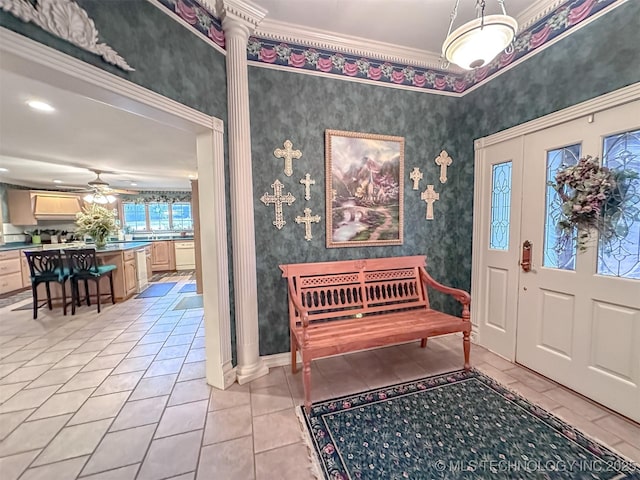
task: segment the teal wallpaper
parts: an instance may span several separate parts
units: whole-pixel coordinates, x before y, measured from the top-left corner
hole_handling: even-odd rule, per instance
[[[435,278],[444,283],[457,286],[449,272],[455,271],[458,260],[452,255],[457,238],[453,232],[459,216],[454,188],[460,170],[455,162],[449,172],[450,180],[446,185],[439,182],[439,168],[433,161],[443,148],[456,160],[459,146],[451,141],[452,110],[457,99],[299,74],[294,74],[251,66],[249,73],[256,243],[260,337],[260,354],[272,354],[289,350],[287,291],[278,266],[283,263],[307,262],[388,256],[427,254],[428,269]],[[405,137],[404,242],[403,246],[358,248],[325,248],[325,162],[324,135],[326,129],[333,129],[400,136]],[[286,225],[279,231],[273,225],[275,207],[263,205],[259,198],[266,192],[272,192],[271,185],[277,178],[285,185],[284,193],[291,192],[297,200],[290,206],[283,206]],[[301,159],[293,161],[293,175],[287,178],[283,172],[284,161],[274,157],[273,152],[288,138],[303,154]],[[311,207],[312,213],[322,216],[321,222],[312,226],[313,240],[304,241],[304,226],[295,223],[294,218],[303,214],[304,207]],[[428,184],[433,184],[441,199],[434,204],[435,220],[425,220],[426,204],[419,197]],[[298,181],[308,172],[317,184],[311,187],[311,201],[304,201],[304,187]],[[425,173],[418,192],[413,190],[409,175],[413,167],[418,167]],[[433,294],[432,301],[435,306],[457,311],[455,304]]]
[[[455,168],[459,175],[453,180],[458,216],[454,257],[461,259],[471,259],[472,225],[474,157],[473,139],[483,137],[640,81],[640,66],[637,49],[640,44],[640,30],[637,25],[640,14],[640,2],[635,1],[624,4],[508,71],[504,72],[479,88],[461,98],[456,104],[456,116],[453,142],[461,147]],[[471,274],[471,261],[460,261],[452,275],[453,281],[466,289],[470,288]]]

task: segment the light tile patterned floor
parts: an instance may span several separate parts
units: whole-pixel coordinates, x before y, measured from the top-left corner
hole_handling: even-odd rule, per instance
[[[269,375],[243,386],[235,385],[227,391],[213,390],[204,381],[204,334],[201,309],[172,310],[184,295],[177,293],[191,276],[161,278],[178,283],[165,298],[135,299],[108,307],[98,316],[93,307],[83,306],[75,317],[42,310],[37,321],[31,320],[31,311],[11,311],[16,305],[0,309],[0,470],[2,480],[69,479],[105,480],[160,479],[308,480],[312,478],[294,407],[302,402],[301,375],[293,376],[288,368],[273,368]],[[461,340],[452,336],[430,340],[427,349],[420,349],[415,343],[315,361],[312,370],[315,400],[328,398],[460,368]],[[632,459],[640,462],[640,426],[629,422],[527,370],[474,346],[471,357],[476,367]]]

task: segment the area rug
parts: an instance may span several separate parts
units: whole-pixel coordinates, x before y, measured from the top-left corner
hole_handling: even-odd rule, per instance
[[[538,407],[479,372],[462,370],[314,404],[309,416],[301,406],[299,411],[307,431],[308,441],[316,463],[316,475],[327,480],[452,479],[464,478],[521,479],[640,479],[640,468]]]
[[[196,285],[193,283],[190,283],[186,284],[180,289],[178,293],[195,293],[196,291]]]
[[[197,295],[193,296],[187,296],[181,299],[178,303],[173,310],[181,310],[190,309],[203,308],[203,300],[201,295]]]
[[[178,283],[176,282],[162,282],[153,284],[146,288],[143,292],[136,296],[136,298],[145,298],[162,297],[169,293],[173,287]]]

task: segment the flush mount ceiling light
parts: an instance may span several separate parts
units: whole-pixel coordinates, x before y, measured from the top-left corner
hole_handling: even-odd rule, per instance
[[[55,111],[55,108],[53,107],[49,104],[45,102],[37,100],[30,100],[25,103],[29,106],[29,107],[35,110],[48,113]]]
[[[453,24],[456,17],[460,0],[456,1],[451,17],[448,34],[443,44],[442,53],[447,62],[453,63],[467,70],[483,67],[491,61],[513,41],[518,27],[517,21],[512,17],[506,14],[504,0],[496,0],[502,9],[502,14],[484,16],[486,2],[482,0],[476,0],[477,17],[452,31]]]
[[[57,184],[61,184],[64,182],[61,180],[55,179],[54,178],[53,183]]]
[[[0,172],[8,172],[9,170],[7,168],[1,167],[0,168]]]

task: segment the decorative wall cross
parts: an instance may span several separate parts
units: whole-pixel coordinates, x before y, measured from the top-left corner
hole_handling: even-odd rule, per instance
[[[313,238],[311,231],[311,223],[319,223],[322,218],[318,215],[311,216],[311,209],[307,207],[304,210],[304,217],[298,215],[295,219],[296,223],[300,224],[303,223],[305,224],[305,240],[309,241]]]
[[[453,160],[444,149],[440,154],[435,160],[435,163],[440,166],[440,183],[447,183],[447,167],[451,165]]]
[[[414,167],[411,173],[410,174],[410,178],[413,182],[413,190],[418,190],[419,188],[419,181],[424,178],[423,177],[423,173],[421,172],[420,171],[418,167]]]
[[[282,205],[285,203],[290,206],[295,201],[295,197],[289,192],[283,196],[282,192],[284,185],[278,180],[276,180],[271,186],[275,192],[272,194],[265,193],[260,199],[267,206],[271,204],[275,204],[275,219],[272,223],[276,228],[281,229],[286,223],[283,217]]]
[[[301,158],[302,154],[301,150],[293,150],[293,143],[289,140],[284,141],[284,149],[278,148],[274,150],[274,156],[277,158],[284,158],[285,162],[284,171],[285,176],[291,176],[293,173],[292,164],[292,160]]]
[[[310,174],[306,172],[305,178],[300,180],[301,184],[305,185],[305,198],[307,201],[310,200],[310,186],[316,184],[316,181],[310,178]]]
[[[439,193],[434,192],[434,185],[427,185],[427,189],[421,194],[421,199],[427,203],[426,218],[428,220],[434,219],[433,203],[439,199]]]

